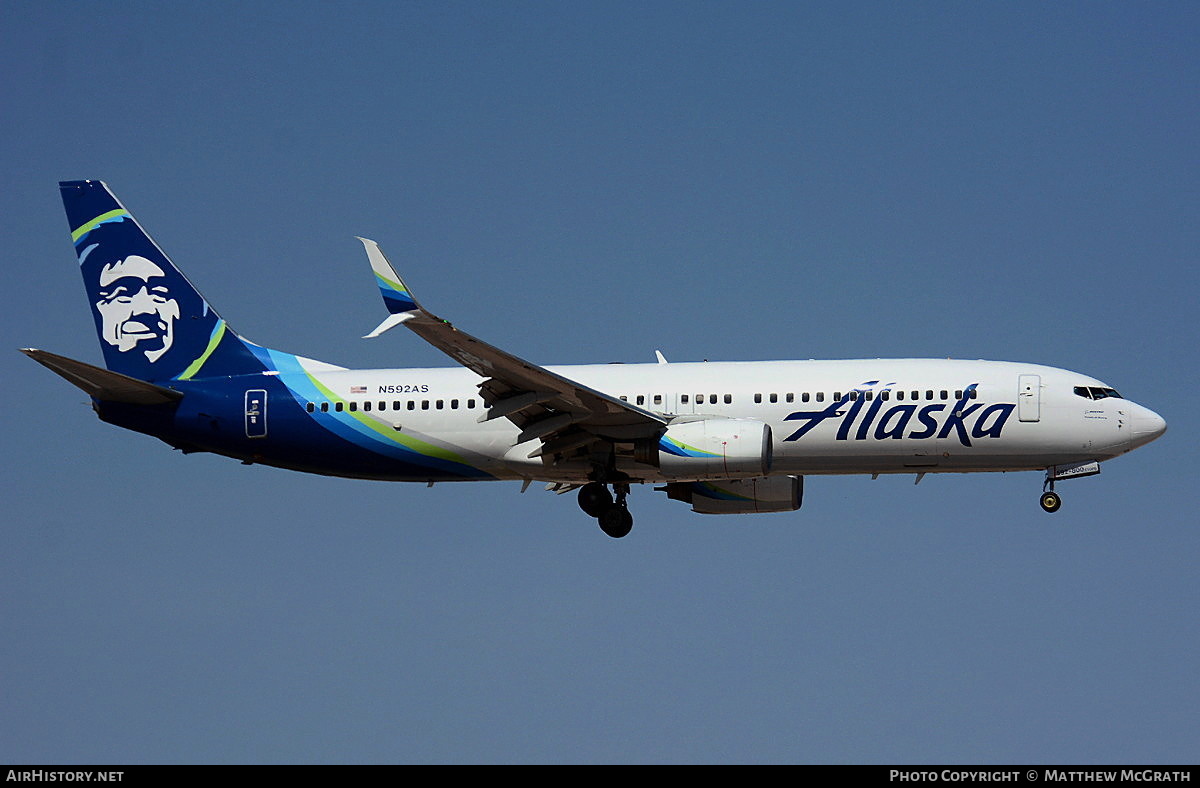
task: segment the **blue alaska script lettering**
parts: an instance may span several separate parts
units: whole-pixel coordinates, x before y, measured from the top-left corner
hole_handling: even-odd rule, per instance
[[[974,383],[963,390],[961,398],[948,410],[945,403],[920,405],[916,403],[895,404],[884,410],[888,402],[881,396],[882,392],[891,391],[892,383],[876,389],[877,381],[868,381],[821,410],[793,412],[785,420],[805,422],[784,441],[796,441],[828,419],[840,420],[836,440],[851,440],[922,439],[934,437],[945,439],[953,435],[964,446],[972,446],[971,439],[999,438],[1008,419],[1016,406],[1009,403],[998,403],[984,407],[982,403],[970,402],[978,385]],[[868,392],[873,392],[871,400],[865,398]]]

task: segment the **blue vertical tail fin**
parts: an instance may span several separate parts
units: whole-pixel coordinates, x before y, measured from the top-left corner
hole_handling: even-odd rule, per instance
[[[91,180],[60,182],[60,189],[107,368],[141,380],[162,381],[257,373],[270,368],[267,354],[232,331],[102,181]]]

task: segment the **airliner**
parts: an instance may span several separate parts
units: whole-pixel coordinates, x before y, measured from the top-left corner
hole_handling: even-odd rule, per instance
[[[1093,377],[1044,365],[981,360],[890,359],[669,363],[660,351],[655,363],[540,366],[478,339],[422,307],[375,242],[360,238],[388,314],[368,338],[402,325],[458,362],[455,368],[349,369],[257,345],[241,337],[222,319],[101,180],[60,182],[60,190],[104,357],[104,368],[33,348],[21,351],[89,394],[100,420],[158,438],[183,453],[210,452],[242,461],[329,476],[427,483],[488,480],[539,482],[558,494],[576,491],[578,505],[612,538],[627,536],[634,522],[626,501],[633,486],[647,484],[703,514],[738,514],[795,511],[801,507],[804,476],[828,474],[914,474],[1019,471],[1045,471],[1040,507],[1054,513],[1062,506],[1054,482],[1098,474],[1102,463],[1146,444],[1165,433],[1165,420]]]

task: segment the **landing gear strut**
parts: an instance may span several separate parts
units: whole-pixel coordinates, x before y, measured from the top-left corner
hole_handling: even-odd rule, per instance
[[[616,497],[609,491],[606,485],[598,482],[591,482],[580,488],[578,499],[581,509],[590,516],[597,518],[601,530],[607,535],[613,538],[622,538],[632,530],[633,518],[627,507],[626,499],[629,491],[628,483],[620,482],[612,485]]]
[[[1058,511],[1062,505],[1061,497],[1054,490],[1054,478],[1048,469],[1046,479],[1040,499],[1041,508],[1048,513],[1053,513]]]

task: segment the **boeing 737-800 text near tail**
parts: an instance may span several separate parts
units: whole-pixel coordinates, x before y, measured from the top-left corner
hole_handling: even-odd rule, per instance
[[[1151,442],[1167,429],[1163,419],[1098,380],[1067,370],[1025,363],[926,359],[668,363],[659,353],[658,363],[545,367],[518,358],[462,331],[422,307],[373,241],[361,239],[389,315],[370,337],[401,324],[458,362],[456,368],[352,370],[256,345],[242,338],[220,317],[101,181],[70,181],[59,184],[105,361],[105,369],[32,348],[22,351],[88,393],[101,420],[154,436],[185,452],[206,451],[253,463],[333,476],[416,482],[495,480],[543,481],[555,492],[578,490],[578,504],[609,536],[622,537],[633,527],[626,501],[631,485],[648,483],[701,513],[730,514],[793,511],[801,506],[804,475],[926,473],[1046,470],[1040,505],[1050,513],[1061,507],[1054,481],[1099,473],[1099,463]]]

